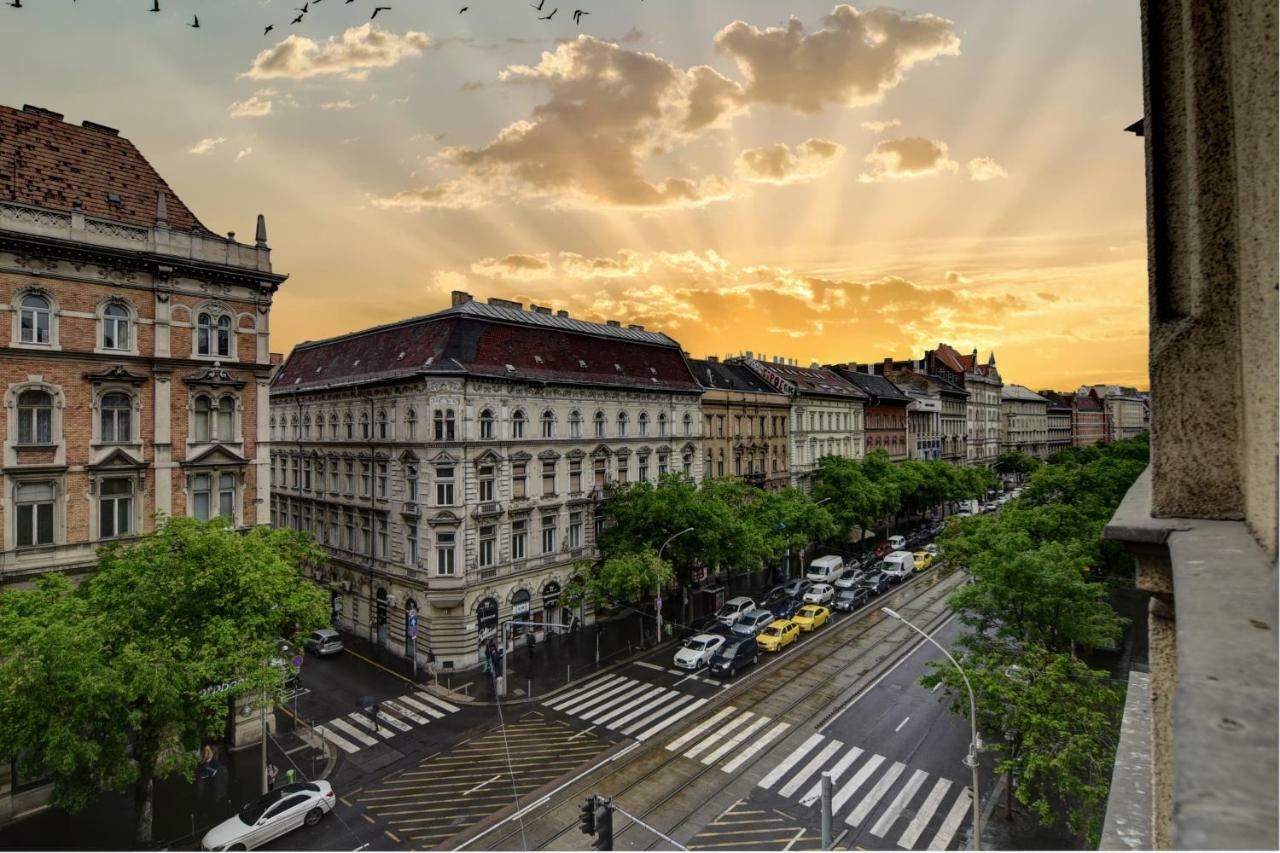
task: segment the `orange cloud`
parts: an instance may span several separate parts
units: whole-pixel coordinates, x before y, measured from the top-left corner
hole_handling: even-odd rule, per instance
[[[347,29],[340,38],[331,37],[322,44],[302,36],[291,35],[272,47],[261,51],[255,58],[249,70],[239,75],[252,79],[288,78],[301,79],[331,75],[363,80],[371,70],[391,67],[408,58],[420,56],[430,43],[425,33],[410,31],[401,36],[381,30],[370,21],[360,26]]]
[[[906,137],[880,141],[864,159],[872,165],[872,170],[859,176],[860,182],[877,182],[883,180],[911,179],[955,171],[958,163],[948,157],[948,147],[945,142],[918,137]]]
[[[759,148],[746,149],[739,155],[738,162],[739,171],[750,181],[782,185],[810,180],[824,174],[845,152],[844,146],[829,140],[810,138],[793,149],[782,143]]]

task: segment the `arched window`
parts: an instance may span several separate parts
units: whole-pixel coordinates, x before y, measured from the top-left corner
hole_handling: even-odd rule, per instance
[[[594,416],[594,433],[595,437],[605,437],[605,417],[603,411],[597,411]]]
[[[339,435],[339,421],[337,413],[330,413],[329,418],[329,428],[330,438],[336,440]]]
[[[130,316],[128,310],[122,305],[118,303],[110,303],[105,308],[103,314],[103,334],[102,347],[106,350],[130,350]]]
[[[299,421],[298,417],[295,415],[291,417],[291,435],[294,440],[300,439],[301,435]]]
[[[692,416],[686,412],[683,417],[683,427],[684,435],[688,436],[692,434],[691,430]]]
[[[485,440],[493,439],[494,435],[494,417],[492,411],[487,408],[481,411],[479,418],[479,435],[480,439]],[[436,433],[440,433],[439,428]]]
[[[416,409],[409,408],[406,413],[406,427],[408,440],[416,440],[417,418]]]
[[[269,434],[272,439],[276,439],[278,437],[276,434],[276,417],[272,415],[269,422]]]
[[[53,404],[52,397],[48,392],[37,390],[27,390],[18,395],[18,444],[52,444],[52,420]]]
[[[311,436],[312,421],[309,413],[303,416],[302,425],[302,433],[304,437],[309,439]]]
[[[52,313],[50,300],[40,295],[32,294],[22,298],[20,317],[20,340],[24,343],[47,344],[51,342],[51,323]]]
[[[231,318],[226,315],[221,315],[217,321],[217,355],[227,357],[231,356]]]
[[[659,437],[666,437],[668,433],[668,419],[666,413],[663,412],[658,415],[658,421]]]
[[[619,412],[617,419],[617,433],[619,437],[624,437],[627,435],[628,421],[628,416],[626,412]]]
[[[555,416],[553,410],[547,409],[542,413],[541,420],[541,434],[543,438],[553,438],[555,434]]]
[[[570,438],[581,438],[582,418],[581,413],[574,409],[569,416]]]
[[[386,411],[379,409],[376,416],[378,436],[379,440],[387,440],[389,437],[388,417]]]
[[[455,441],[455,411],[451,409],[442,410],[438,409],[433,413],[435,439],[439,441]]]
[[[361,438],[366,440],[370,438],[370,424],[368,412],[362,412],[359,419],[360,421],[360,426]]]
[[[496,599],[489,597],[480,601],[477,607],[477,626],[480,632],[496,629],[498,623],[498,603]]]
[[[211,335],[212,317],[208,312],[203,312],[198,315],[197,322],[197,353],[201,355],[207,355],[211,354]]]
[[[349,412],[344,415],[345,437],[348,441],[354,439],[354,429],[352,416]]]
[[[128,443],[131,439],[131,399],[126,393],[114,392],[103,396],[101,400],[100,412],[101,442],[106,443]]]
[[[511,434],[513,439],[523,439],[525,435],[526,416],[522,410],[518,410],[512,414],[511,427]]]
[[[231,354],[231,333],[232,321],[229,315],[223,314],[215,315],[206,311],[200,313],[197,318],[197,355],[215,355],[228,358]]]
[[[641,412],[638,418],[638,435],[645,438],[648,434],[649,417],[647,412]]]

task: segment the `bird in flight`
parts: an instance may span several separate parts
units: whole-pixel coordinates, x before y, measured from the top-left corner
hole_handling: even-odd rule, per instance
[[[580,25],[580,20],[582,16],[591,14],[589,12],[581,10],[575,10],[573,13],[573,18],[576,24]]]
[[[550,20],[555,15],[559,8],[555,8],[546,16],[539,16],[537,20]]]
[[[535,7],[531,4],[531,7],[538,11],[541,11],[545,3],[545,0],[541,0]]]
[[[308,11],[310,3],[306,2],[303,7],[295,7],[295,10],[302,12],[305,15]]]
[[[301,14],[295,18],[291,22],[291,24],[295,24],[300,23],[303,19],[305,15]]]
[[[13,0],[6,5],[16,8],[22,8],[21,0]]]
[[[379,6],[374,9],[372,14],[370,20],[374,20],[380,11],[390,11],[392,7],[385,7]]]
[[[469,6],[464,6],[459,9],[458,15],[459,14],[461,14],[469,10]]]
[[[197,15],[193,15],[193,22],[189,26],[193,28],[199,28],[200,26],[199,20]]]
[[[268,25],[264,30],[263,36],[264,34],[264,36],[268,34],[274,29],[274,25]]]

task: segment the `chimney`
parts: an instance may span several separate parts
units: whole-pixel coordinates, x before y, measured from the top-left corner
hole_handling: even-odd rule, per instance
[[[163,228],[168,228],[167,211],[167,198],[164,190],[156,190],[156,197],[155,222],[156,227]]]
[[[568,311],[564,309],[560,309],[554,313],[558,317],[568,319],[570,315]]]
[[[753,351],[748,351],[743,352],[745,359],[753,359],[754,357]]]
[[[456,307],[473,301],[472,295],[464,291],[456,290],[451,292],[451,307]]]
[[[265,222],[265,218],[263,214],[257,215],[257,221],[255,235],[255,244],[257,248],[267,248],[267,234]]]
[[[644,326],[639,324],[628,324],[627,328],[634,331],[645,331]]]
[[[719,360],[717,356],[712,354],[707,356],[705,360],[712,363],[719,363]]]
[[[541,307],[538,304],[530,303],[529,307],[529,311],[534,313],[538,313],[541,311]]]
[[[608,326],[618,328],[622,327],[620,321],[616,320],[607,320],[606,322]]]
[[[893,358],[886,357],[883,362],[882,369],[882,375],[888,376],[893,370]]]
[[[818,361],[815,360],[811,362],[809,369],[817,369],[821,367]]]
[[[118,129],[107,126],[91,121],[86,120],[81,123],[83,128],[88,129],[108,135],[117,137],[119,133]]]
[[[64,117],[62,113],[58,113],[48,109],[28,104],[24,104],[22,112],[62,121]]]
[[[490,306],[508,309],[518,311],[523,311],[523,306],[521,302],[492,297],[487,301]]]

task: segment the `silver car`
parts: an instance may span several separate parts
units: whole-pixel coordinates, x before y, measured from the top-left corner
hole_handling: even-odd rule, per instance
[[[331,628],[323,628],[312,632],[306,639],[304,644],[306,649],[316,655],[323,656],[335,654],[344,650],[343,642],[337,631]]]

